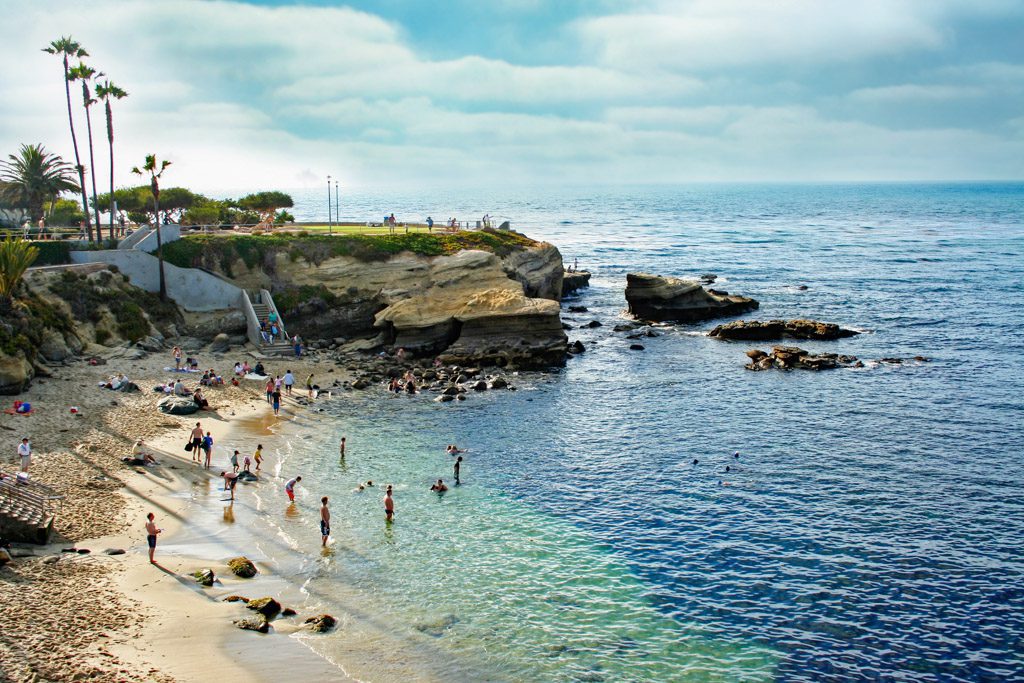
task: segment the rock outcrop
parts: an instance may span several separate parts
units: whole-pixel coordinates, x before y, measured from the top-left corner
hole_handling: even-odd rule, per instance
[[[12,355],[6,355],[0,354],[0,394],[7,395],[18,394],[26,388],[35,374],[32,364],[26,359],[23,352],[19,351]]]
[[[816,371],[841,367],[864,367],[862,363],[854,356],[842,355],[831,353],[813,354],[806,350],[795,347],[775,346],[769,354],[756,348],[745,353],[751,361],[745,367],[749,370],[759,371],[773,369],[789,370],[794,369],[802,369]]]
[[[563,274],[561,296],[564,297],[578,290],[589,286],[591,273],[587,271],[577,271],[573,272],[567,272]]]
[[[738,321],[716,326],[708,336],[729,340],[772,341],[786,338],[824,340],[832,340],[854,336],[860,332],[840,327],[836,324],[803,319],[793,320]]]
[[[629,305],[629,312],[638,318],[653,321],[693,322],[723,316],[735,315],[757,309],[759,305],[757,301],[743,296],[730,295],[726,292],[706,289],[698,282],[643,273],[629,273],[627,277],[625,296]]]

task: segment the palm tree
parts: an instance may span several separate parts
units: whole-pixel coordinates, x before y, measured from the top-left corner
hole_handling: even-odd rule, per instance
[[[127,96],[127,92],[107,80],[96,85],[96,96],[105,102],[105,110],[107,133],[110,155],[110,230],[109,234],[110,240],[114,239],[115,202],[114,197],[114,158],[113,145],[114,137],[113,133],[111,99],[121,99]]]
[[[102,76],[102,73],[97,74],[96,70],[79,61],[77,66],[69,70],[69,78],[73,81],[81,81],[82,85],[83,106],[86,114],[89,149],[90,171],[92,190],[92,201],[97,232],[96,237],[98,242],[101,238],[101,224],[99,208],[97,201],[96,178],[96,167],[94,157],[93,137],[91,127],[91,106],[98,101],[92,98],[89,85],[92,78],[97,75]]]
[[[0,308],[9,310],[15,288],[25,272],[38,257],[39,249],[29,241],[10,237],[0,242]]]
[[[150,175],[150,187],[154,202],[154,211],[157,241],[157,252],[159,267],[159,293],[161,300],[166,300],[166,289],[162,251],[162,243],[159,213],[159,180],[166,168],[171,165],[170,161],[164,160],[158,165],[155,155],[151,154],[146,156],[145,163],[142,168],[132,167],[132,173],[142,176],[146,174]]]
[[[8,199],[17,205],[27,207],[32,221],[36,221],[43,216],[43,204],[64,192],[76,192],[81,188],[74,182],[73,167],[58,156],[50,153],[41,145],[22,145],[18,155],[9,155],[8,161],[0,163],[0,180],[7,184],[5,188]]]
[[[88,238],[91,242],[93,236],[89,213],[84,174],[84,168],[81,163],[73,119],[70,92],[69,67],[69,57],[81,59],[89,54],[70,36],[62,37],[43,49],[47,53],[62,56],[66,91],[67,110],[75,157],[77,171],[79,178],[79,186],[82,198],[83,210],[85,217],[85,225]]]

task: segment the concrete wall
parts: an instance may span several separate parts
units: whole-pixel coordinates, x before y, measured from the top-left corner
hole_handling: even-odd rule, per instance
[[[168,296],[184,309],[190,311],[210,311],[237,308],[242,290],[233,284],[198,269],[184,269],[165,263],[164,268]],[[101,251],[71,251],[71,258],[74,263],[106,263],[115,266],[128,277],[133,285],[151,292],[159,292],[158,261],[156,257],[139,250],[105,250]]]
[[[178,240],[181,236],[180,226],[176,224],[162,225],[160,229],[162,243],[165,244]],[[138,242],[133,245],[133,248],[141,251],[152,252],[157,249],[156,231],[152,230]]]

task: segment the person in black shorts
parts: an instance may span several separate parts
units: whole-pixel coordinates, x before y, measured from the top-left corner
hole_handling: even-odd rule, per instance
[[[147,540],[150,563],[155,564],[156,562],[154,557],[157,539],[157,535],[162,532],[162,529],[157,528],[155,521],[155,516],[151,511],[147,516],[147,522],[145,526],[147,533]]]
[[[328,506],[328,497],[324,496],[321,500],[322,506],[320,510],[320,528],[322,539],[322,546],[325,548],[330,534],[330,512]]]

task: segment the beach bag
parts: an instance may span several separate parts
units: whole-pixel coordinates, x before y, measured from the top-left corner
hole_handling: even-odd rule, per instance
[[[188,441],[184,447],[185,452],[191,452],[193,449],[193,443],[190,439],[190,441]]]
[[[16,406],[15,410],[19,413],[27,413],[31,412],[32,408],[31,404],[27,402],[22,402]]]

